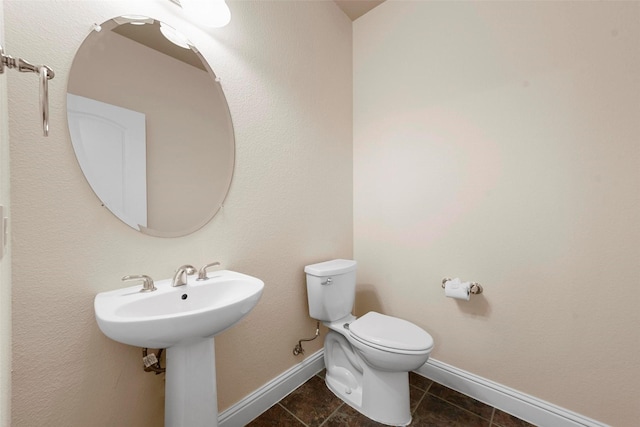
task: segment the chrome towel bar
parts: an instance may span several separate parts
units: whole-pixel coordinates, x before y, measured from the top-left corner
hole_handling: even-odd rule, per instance
[[[5,66],[10,69],[16,69],[20,72],[31,72],[39,74],[40,84],[40,115],[42,119],[43,133],[44,137],[48,136],[49,127],[48,88],[48,80],[54,79],[55,73],[51,68],[45,65],[34,65],[21,58],[14,58],[10,55],[6,55],[1,45],[0,46],[0,74],[3,74]]]

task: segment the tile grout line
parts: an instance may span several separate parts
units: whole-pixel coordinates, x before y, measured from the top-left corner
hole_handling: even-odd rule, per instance
[[[319,426],[320,427],[324,426],[331,418],[334,415],[339,411],[341,407],[347,403],[342,402],[331,414],[330,413],[327,417]]]
[[[327,417],[318,427],[321,427],[325,425],[331,418],[334,415],[339,411],[342,406],[346,404],[344,401],[341,401],[340,405],[330,414]],[[320,375],[320,373],[315,374],[320,378],[326,383],[326,378]]]
[[[489,427],[492,427],[493,425],[493,419],[495,414],[496,408],[494,407],[492,407],[492,411],[491,416]]]
[[[426,391],[430,388],[430,384],[425,391],[424,389],[422,395],[416,404],[414,409],[411,413],[411,416],[413,422],[413,416],[424,399],[425,397],[428,393],[428,391]]]
[[[282,407],[285,411],[291,415],[299,422],[304,426],[307,427],[309,427],[306,423],[301,420],[294,414],[290,411],[283,405],[279,402],[277,404]]]
[[[487,420],[489,419],[483,417],[478,414],[471,411],[458,405],[448,401],[434,394],[429,393],[430,395],[431,396],[441,401],[461,410],[468,413],[473,415],[483,420],[489,421],[491,424],[491,420]],[[494,407],[490,407],[492,408],[492,415],[495,410],[495,408]]]

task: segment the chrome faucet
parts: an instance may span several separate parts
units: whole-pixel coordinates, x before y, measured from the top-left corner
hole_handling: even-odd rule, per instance
[[[127,275],[122,277],[122,281],[126,281],[143,280],[143,286],[140,292],[147,292],[154,291],[157,289],[154,285],[152,278],[146,275]]]
[[[202,267],[198,272],[198,277],[196,280],[202,281],[207,279],[206,270],[211,267],[220,265],[220,262],[213,262]]]
[[[172,281],[172,287],[187,285],[187,276],[194,274],[198,271],[193,266],[189,265],[182,265],[177,269]]]

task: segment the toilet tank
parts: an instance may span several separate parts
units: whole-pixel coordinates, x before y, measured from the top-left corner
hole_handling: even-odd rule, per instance
[[[356,279],[356,261],[339,259],[305,266],[309,309],[310,317],[322,321],[329,322],[341,319],[351,313],[354,304]]]

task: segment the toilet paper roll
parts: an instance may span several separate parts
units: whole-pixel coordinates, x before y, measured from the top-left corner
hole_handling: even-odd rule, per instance
[[[448,297],[468,301],[470,298],[470,290],[471,286],[470,282],[461,283],[459,279],[457,278],[447,281],[445,284],[445,296]]]

